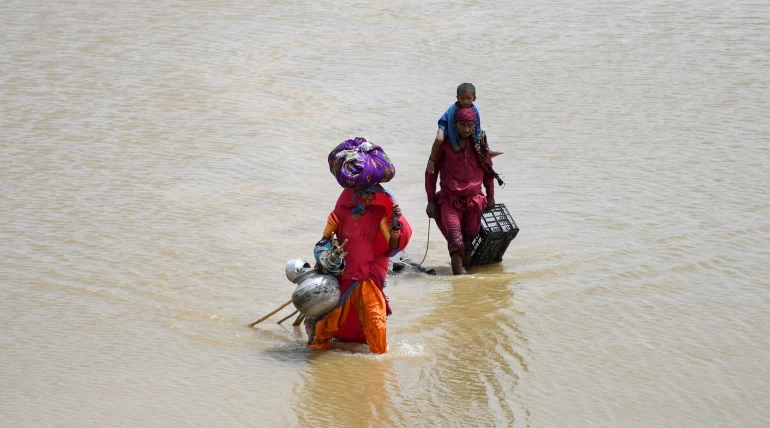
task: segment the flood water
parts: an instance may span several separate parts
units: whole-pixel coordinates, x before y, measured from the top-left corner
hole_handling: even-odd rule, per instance
[[[770,71],[770,7],[763,1],[692,1],[416,2],[142,1],[3,1],[0,9],[0,427],[437,427],[770,427],[770,266]],[[395,313],[388,319],[389,354],[375,357],[365,346],[341,345],[326,353],[307,350],[304,332],[276,321],[291,313],[291,306],[253,329],[246,325],[288,300],[294,287],[283,274],[287,259],[310,257],[340,190],[325,160],[338,142],[361,135],[383,147],[396,165],[396,177],[387,185],[415,230],[408,253],[438,271],[437,277],[411,271],[390,276],[386,290]],[[477,104],[492,148],[505,152],[494,163],[508,185],[495,193],[522,229],[502,261],[453,278],[444,239],[425,215],[423,172],[439,117],[454,100],[455,86],[466,81],[477,85]]]

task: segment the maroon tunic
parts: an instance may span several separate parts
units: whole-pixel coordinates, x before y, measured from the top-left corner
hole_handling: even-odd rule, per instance
[[[425,188],[428,200],[435,202],[437,210],[435,220],[442,233],[447,240],[449,253],[465,250],[463,238],[473,239],[479,233],[481,212],[487,205],[486,197],[482,192],[482,184],[488,196],[494,196],[494,177],[484,171],[474,150],[470,138],[465,138],[465,147],[456,152],[452,148],[446,141],[441,146],[435,160],[435,174],[425,173]],[[441,190],[436,193],[436,184],[440,177]]]

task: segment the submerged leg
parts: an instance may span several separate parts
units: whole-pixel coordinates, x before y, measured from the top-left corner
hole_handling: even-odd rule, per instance
[[[464,247],[462,255],[462,267],[466,269],[466,270],[470,268],[471,255],[472,247],[472,238],[464,238]]]
[[[450,255],[453,274],[458,275],[462,274],[464,248],[462,220],[463,216],[463,212],[450,204],[442,204],[440,209],[441,221],[436,223],[440,225],[441,231],[447,241],[448,251]]]
[[[310,347],[321,350],[326,349],[331,345],[331,339],[338,330],[347,317],[351,303],[349,298],[342,306],[331,311],[322,320],[315,322],[314,336],[309,344]]]
[[[462,215],[462,225],[463,247],[463,251],[462,256],[464,269],[470,269],[471,253],[473,249],[472,243],[473,241],[479,233],[481,228],[481,211],[473,208],[467,208]]]
[[[366,337],[366,341],[369,346],[372,353],[382,354],[387,352],[388,346],[386,332],[386,305],[384,296],[382,292],[372,280],[366,280],[361,282],[351,297],[357,309],[362,329]]]
[[[459,251],[457,251],[451,254],[451,263],[453,275],[461,275],[463,272],[464,261]]]

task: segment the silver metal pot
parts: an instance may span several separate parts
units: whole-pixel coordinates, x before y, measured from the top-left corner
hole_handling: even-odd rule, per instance
[[[292,259],[287,262],[285,269],[286,275],[289,280],[294,283],[299,283],[301,279],[304,275],[315,271],[308,262],[301,258],[296,259]]]
[[[340,295],[339,283],[335,277],[331,275],[319,273],[312,269],[311,271],[302,273],[298,280],[298,285],[292,294],[292,302],[297,309],[303,314],[309,318],[315,318],[320,316],[333,309],[339,301]]]

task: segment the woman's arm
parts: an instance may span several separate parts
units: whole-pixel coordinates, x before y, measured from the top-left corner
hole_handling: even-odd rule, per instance
[[[397,249],[400,241],[401,225],[399,218],[402,216],[401,211],[398,205],[394,205],[393,212],[393,218],[396,222],[389,221],[387,216],[383,217],[380,223],[379,228],[380,232],[389,244],[390,249],[393,250]]]
[[[339,221],[337,215],[333,212],[329,214],[327,219],[327,223],[324,229],[323,237],[327,239],[332,239],[333,234],[337,232],[339,225]]]

